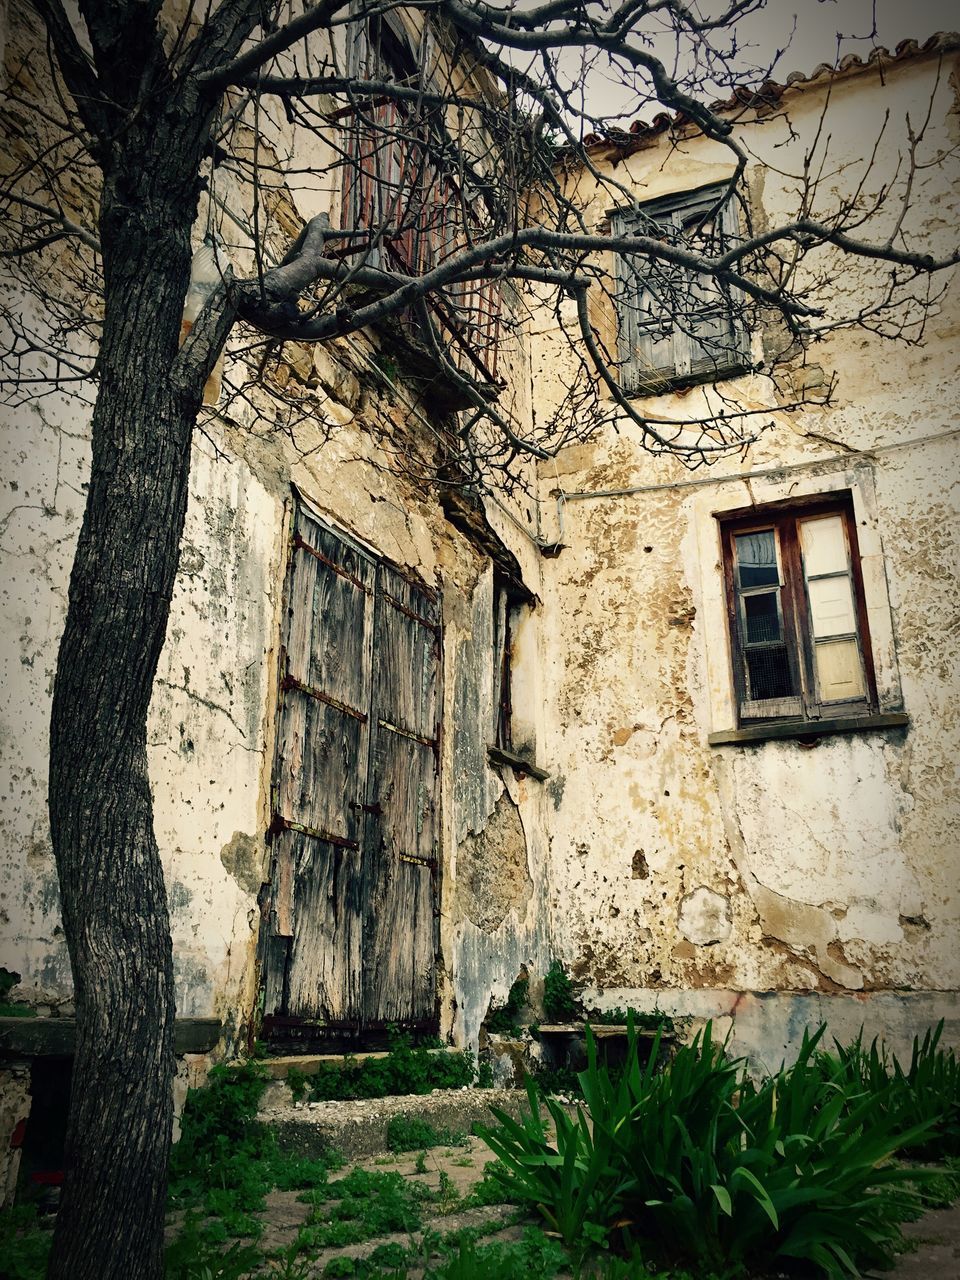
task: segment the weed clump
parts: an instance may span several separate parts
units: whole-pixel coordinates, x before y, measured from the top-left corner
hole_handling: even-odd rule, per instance
[[[564,1023],[582,1018],[583,1011],[573,983],[560,960],[553,960],[545,975],[543,1003],[544,1015],[549,1022]]]
[[[495,1034],[519,1036],[523,1030],[520,1024],[520,1015],[528,1000],[529,978],[522,972],[511,986],[506,1001],[503,1005],[491,1007],[484,1022],[487,1031]]]
[[[473,1085],[478,1079],[473,1055],[465,1051],[433,1052],[441,1047],[439,1041],[432,1041],[415,1047],[408,1036],[398,1035],[392,1039],[389,1053],[383,1058],[356,1059],[348,1055],[343,1064],[322,1064],[315,1073],[308,1075],[290,1072],[287,1078],[295,1099],[307,1098],[311,1101],[363,1099],[412,1094],[422,1095],[437,1089],[453,1089]]]
[[[423,1204],[434,1196],[424,1184],[406,1179],[396,1172],[376,1172],[355,1168],[345,1177],[328,1185],[323,1192],[315,1192],[315,1208],[301,1234],[302,1245],[313,1248],[355,1244],[382,1235],[398,1232],[411,1233],[421,1227]]]
[[[395,1115],[388,1122],[386,1136],[387,1149],[393,1152],[398,1153],[422,1150],[439,1146],[462,1146],[468,1138],[464,1131],[439,1128],[417,1116]]]
[[[258,1235],[261,1227],[252,1214],[263,1207],[265,1194],[272,1189],[298,1189],[324,1186],[330,1171],[342,1162],[332,1153],[321,1161],[293,1157],[279,1150],[273,1131],[256,1120],[257,1109],[268,1079],[261,1063],[251,1059],[239,1065],[212,1067],[205,1087],[189,1091],[181,1120],[181,1138],[171,1151],[169,1186],[172,1206],[200,1212],[218,1221],[203,1228],[209,1239]]]

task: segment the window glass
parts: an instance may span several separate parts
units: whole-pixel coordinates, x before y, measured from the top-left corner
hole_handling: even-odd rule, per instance
[[[873,696],[865,664],[858,568],[849,550],[856,545],[849,507],[836,504],[825,510],[772,510],[768,528],[751,527],[746,520],[764,519],[763,511],[729,524],[729,536],[724,539],[732,595],[734,674],[741,721],[819,719],[826,716],[869,714]]]
[[[745,588],[779,584],[779,574],[777,561],[775,535],[773,529],[736,536],[736,541],[739,578],[741,588]]]

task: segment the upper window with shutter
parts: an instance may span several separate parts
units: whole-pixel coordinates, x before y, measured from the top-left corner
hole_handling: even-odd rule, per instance
[[[795,507],[759,509],[721,521],[734,678],[741,725],[770,720],[812,721],[874,714],[877,700],[851,501],[834,496]]]
[[[619,355],[621,384],[626,392],[652,394],[674,387],[719,380],[744,371],[749,365],[749,340],[742,321],[742,297],[707,274],[657,259],[618,254],[616,299],[619,327]],[[735,242],[739,233],[738,207],[726,184],[677,195],[612,214],[613,236],[641,235],[656,238],[703,258],[716,258]]]

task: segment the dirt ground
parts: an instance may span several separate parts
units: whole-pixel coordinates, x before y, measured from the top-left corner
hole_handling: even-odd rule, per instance
[[[462,1146],[436,1148],[425,1153],[426,1172],[417,1172],[418,1154],[366,1156],[347,1166],[382,1171],[394,1170],[405,1177],[428,1185],[441,1199],[425,1217],[422,1230],[415,1233],[387,1235],[357,1244],[321,1250],[310,1268],[309,1277],[319,1277],[334,1257],[363,1257],[381,1245],[394,1243],[407,1247],[419,1242],[425,1231],[452,1232],[467,1227],[485,1227],[484,1240],[510,1241],[522,1238],[524,1226],[516,1222],[516,1209],[512,1206],[492,1206],[461,1210],[456,1203],[472,1190],[492,1155],[480,1139],[471,1136]],[[877,1273],[878,1280],[960,1280],[960,1203],[948,1209],[930,1212],[917,1222],[905,1224],[904,1233],[910,1243],[909,1250],[899,1257],[892,1271]],[[298,1192],[274,1192],[268,1195],[266,1209],[259,1215],[265,1226],[260,1244],[266,1253],[291,1245],[310,1213],[311,1206],[297,1199]],[[445,1200],[450,1211],[444,1214]]]
[[[904,1234],[916,1249],[901,1255],[892,1271],[884,1273],[887,1280],[960,1280],[960,1201],[946,1209],[931,1211],[918,1221],[904,1225]]]

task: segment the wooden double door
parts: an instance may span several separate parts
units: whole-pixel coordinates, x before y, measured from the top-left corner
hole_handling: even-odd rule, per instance
[[[272,781],[271,878],[262,902],[263,1033],[270,1038],[310,1042],[368,1035],[391,1025],[431,1030],[436,1024],[436,971],[438,900],[438,796],[441,695],[441,633],[438,595],[319,520],[299,501],[294,520],[287,575],[276,749]]]

